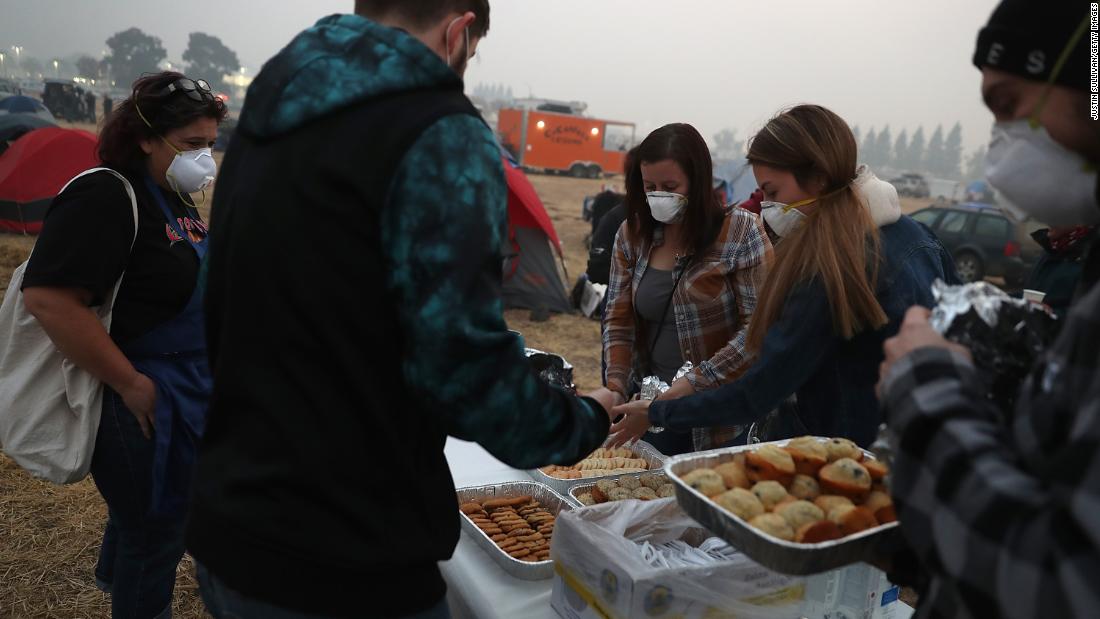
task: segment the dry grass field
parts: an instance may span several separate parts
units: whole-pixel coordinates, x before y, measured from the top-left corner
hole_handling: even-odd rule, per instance
[[[92,576],[106,510],[91,480],[62,488],[31,479],[9,459],[0,454],[0,618],[109,617],[109,598],[93,587]],[[510,327],[524,333],[529,346],[561,354],[575,365],[575,381],[582,391],[599,386],[600,356],[599,323],[577,316],[559,315],[546,322],[531,322],[529,310],[509,310],[505,316]],[[590,226],[580,218],[583,196],[599,191],[600,181],[533,175],[531,179],[543,200],[562,240],[566,265],[571,281],[584,271],[587,258],[583,240]],[[188,558],[180,565],[173,615],[184,618],[205,617],[193,577],[193,565]],[[26,259],[34,238],[0,234],[0,295],[7,286],[11,271]],[[925,204],[920,201],[906,201],[907,213]]]

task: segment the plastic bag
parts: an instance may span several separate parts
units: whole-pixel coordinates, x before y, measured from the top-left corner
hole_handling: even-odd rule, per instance
[[[675,498],[649,501],[630,500],[604,504],[561,513],[556,522],[551,557],[573,582],[579,583],[599,602],[602,611],[613,617],[647,616],[651,617],[704,616],[711,612],[730,614],[743,618],[786,619],[798,617],[805,592],[805,580],[769,571],[738,552],[726,560],[704,566],[665,568],[651,566],[640,551],[639,544],[661,545],[681,539],[696,547],[711,536],[679,508]]]

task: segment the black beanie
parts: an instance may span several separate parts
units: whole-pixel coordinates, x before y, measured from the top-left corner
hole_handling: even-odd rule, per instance
[[[1090,3],[1073,0],[1003,0],[992,14],[987,25],[979,32],[973,63],[979,68],[990,67],[1036,81],[1048,81],[1055,64],[1072,37],[1090,12]],[[1089,56],[1090,38],[1087,30],[1072,49],[1055,83],[1088,92],[1090,83]]]

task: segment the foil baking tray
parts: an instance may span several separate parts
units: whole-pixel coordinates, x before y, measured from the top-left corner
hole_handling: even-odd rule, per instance
[[[560,494],[567,496],[571,487],[578,485],[593,485],[598,479],[613,479],[638,473],[622,473],[604,476],[578,479],[559,479],[546,474],[539,469],[531,469],[526,472],[536,481],[548,485]],[[646,460],[649,471],[658,471],[663,468],[668,458],[650,444],[644,441],[637,441],[630,447],[636,457]]]
[[[898,549],[902,543],[898,522],[888,523],[841,539],[813,544],[802,544],[783,540],[770,536],[723,509],[709,498],[682,482],[680,475],[702,467],[713,467],[731,460],[735,453],[754,450],[764,445],[786,446],[789,440],[778,441],[693,453],[674,457],[665,464],[665,472],[675,486],[677,500],[682,509],[699,523],[758,563],[777,572],[792,575],[808,575],[824,572],[857,562],[871,562]],[[863,450],[866,459],[875,459],[873,453]]]
[[[488,485],[465,487],[455,490],[458,504],[474,501],[479,502],[495,498],[508,498],[529,495],[556,517],[561,511],[573,509],[573,504],[563,496],[544,484],[530,481],[517,481]],[[539,580],[552,578],[554,574],[553,561],[526,562],[512,557],[501,549],[463,513],[456,506],[459,516],[462,529],[507,573],[516,578],[526,580]]]
[[[578,508],[587,507],[577,498],[582,494],[590,492],[595,488],[595,481],[602,478],[588,478],[590,479],[576,480],[583,482],[570,488],[566,496]],[[630,477],[640,478],[643,474],[623,474],[625,475],[613,476],[614,479],[620,479]],[[657,473],[663,475],[666,479],[669,476],[661,469],[655,469],[647,472]],[[670,478],[667,483],[672,483]]]

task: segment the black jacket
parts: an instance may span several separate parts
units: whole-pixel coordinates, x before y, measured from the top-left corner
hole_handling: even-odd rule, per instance
[[[506,191],[498,146],[462,92],[462,81],[433,53],[411,36],[354,16],[333,16],[304,32],[267,64],[250,89],[240,125],[226,155],[213,206],[207,294],[207,330],[215,384],[186,540],[193,555],[231,588],[282,607],[335,616],[412,614],[437,604],[445,590],[436,562],[449,558],[458,539],[457,498],[442,448],[448,435],[478,442],[503,461],[521,468],[579,460],[605,439],[609,421],[598,405],[554,389],[539,380],[524,358],[522,339],[507,331],[501,312],[501,248],[506,238]]]

